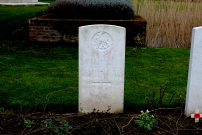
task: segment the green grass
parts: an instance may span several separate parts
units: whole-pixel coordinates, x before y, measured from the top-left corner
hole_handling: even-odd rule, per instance
[[[1,52],[0,59],[0,72],[1,70],[0,83],[1,90],[0,101],[1,105],[16,106],[28,106],[32,107],[36,105],[43,106],[47,104],[49,106],[54,106],[58,105],[61,106],[77,108],[78,100],[78,49],[77,45],[72,46],[68,46],[68,44],[55,44],[29,43],[4,43],[4,46],[0,48]],[[173,93],[175,93],[175,97],[171,105],[175,106],[181,94],[185,99],[189,53],[189,49],[154,48],[140,47],[135,50],[131,47],[127,47],[126,52],[125,75],[125,107],[130,110],[131,107],[136,106],[146,106],[147,104],[146,97],[152,98],[153,90],[159,90],[160,86],[168,82],[168,86],[163,104],[167,105]],[[14,50],[8,50],[12,48]]]
[[[46,9],[46,6],[33,6],[29,7],[23,6],[14,7],[4,6],[0,6],[0,32],[5,34],[0,34],[0,74],[1,72],[0,81],[0,107],[4,107],[6,108],[23,106],[25,107],[46,106],[52,108],[57,108],[61,107],[66,108],[70,108],[77,112],[78,102],[78,44],[73,45],[68,43],[48,43],[16,42],[10,41],[8,42],[4,41],[14,30],[20,26],[20,23],[25,22],[38,11]],[[158,48],[140,47],[136,48],[128,47],[126,49],[125,76],[125,85],[124,104],[125,110],[129,111],[134,109],[138,106],[147,106],[147,102],[146,97],[153,99],[152,95],[154,90],[158,91],[162,85],[164,86],[168,81],[168,85],[163,102],[163,106],[175,106],[179,105],[178,102],[180,95],[184,100],[186,91],[189,56],[189,49],[177,48]],[[155,101],[157,102],[159,98],[159,92],[156,92]],[[171,104],[168,104],[173,94],[175,94],[174,99]]]
[[[147,97],[152,100],[153,91],[156,91],[155,101],[158,101],[159,97],[159,91],[161,86],[165,87],[165,85],[168,81],[168,87],[167,87],[165,96],[163,99],[163,105],[168,106],[169,101],[173,94],[175,94],[174,99],[170,105],[172,106],[176,106],[176,104],[180,98],[180,94],[184,100],[185,96],[187,81],[188,65],[189,53],[189,49],[175,48],[176,49],[170,48],[139,48],[135,51],[132,50],[132,48],[127,48],[126,53],[126,61],[125,84],[125,102],[129,105],[135,104],[140,105],[146,105],[145,98]]]

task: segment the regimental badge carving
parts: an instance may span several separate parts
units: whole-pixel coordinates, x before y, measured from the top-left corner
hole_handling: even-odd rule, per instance
[[[91,45],[92,43],[93,50],[94,50],[99,53],[104,53],[104,54],[108,52],[112,49],[113,41],[111,35],[109,33],[102,31],[100,32],[98,32],[95,34],[94,35],[92,38]]]

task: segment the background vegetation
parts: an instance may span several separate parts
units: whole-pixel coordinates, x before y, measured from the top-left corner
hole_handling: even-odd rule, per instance
[[[176,0],[134,0],[132,1],[136,9],[136,14],[140,14],[141,16],[147,20],[147,44],[148,46],[157,47],[161,46],[174,47],[184,47],[189,48],[191,43],[191,37],[192,29],[193,27],[197,27],[202,25],[202,5],[201,1],[191,0],[177,0],[182,2],[176,2]]]

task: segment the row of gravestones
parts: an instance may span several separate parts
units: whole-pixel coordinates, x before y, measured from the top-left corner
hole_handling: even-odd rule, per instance
[[[79,27],[79,112],[91,112],[95,109],[100,111],[104,111],[108,110],[113,113],[119,113],[123,112],[124,94],[124,81],[125,59],[125,46],[126,32],[125,28],[117,26],[111,25],[90,25],[86,26]],[[202,111],[202,84],[200,84],[202,80],[202,27],[198,27],[193,29],[192,36],[192,45],[191,50],[189,71],[187,91],[186,98],[185,115],[189,116],[193,113],[195,109]]]

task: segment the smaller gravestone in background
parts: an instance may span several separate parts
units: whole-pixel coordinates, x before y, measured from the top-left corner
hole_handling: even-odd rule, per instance
[[[13,6],[22,5],[48,5],[51,3],[39,2],[37,1],[39,0],[0,0],[0,5],[9,5]]]
[[[199,109],[200,112],[202,112],[202,27],[195,27],[197,28],[193,28],[192,33],[191,52],[190,57],[189,70],[188,77],[188,81],[186,97],[185,114],[186,116],[190,116],[196,109]]]
[[[100,111],[105,111],[109,110],[109,112],[114,113],[123,113],[124,91],[124,82],[125,60],[125,48],[126,32],[125,28],[117,26],[111,25],[89,25],[87,26],[83,26],[79,28],[79,111],[84,113],[91,112],[95,109]]]
[[[37,3],[39,1],[37,0],[0,0],[0,3]]]

